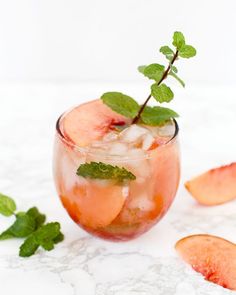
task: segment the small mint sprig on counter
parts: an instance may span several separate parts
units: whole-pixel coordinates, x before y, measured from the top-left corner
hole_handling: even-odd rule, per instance
[[[136,178],[134,174],[127,170],[123,167],[121,168],[117,166],[114,166],[100,162],[91,162],[89,163],[81,164],[77,170],[77,175],[85,178],[96,179],[108,179],[116,181],[119,183],[121,183],[125,181],[135,180]]]
[[[174,50],[167,45],[160,47],[160,52],[165,56],[168,61],[168,65],[165,69],[165,66],[157,63],[139,66],[138,69],[144,76],[151,80],[155,81],[151,86],[151,92],[145,101],[141,106],[131,97],[119,92],[108,92],[103,94],[101,98],[104,103],[114,111],[131,119],[133,124],[140,122],[149,125],[156,126],[164,124],[171,119],[178,117],[178,114],[171,109],[158,106],[151,107],[146,105],[152,97],[159,103],[169,103],[174,98],[174,94],[170,87],[162,82],[169,76],[174,78],[185,88],[185,82],[177,75],[178,69],[173,65],[180,57],[185,58],[190,58],[196,56],[196,50],[193,46],[186,44],[184,35],[180,32],[174,32],[172,45],[176,48]]]
[[[45,250],[50,251],[54,249],[54,245],[62,241],[64,238],[63,234],[60,231],[60,224],[57,222],[52,222],[46,224],[42,226],[34,232],[29,235],[22,245],[20,247],[20,251],[19,255],[22,257],[28,257],[34,254],[36,251],[40,246]]]
[[[13,238],[27,238],[23,244],[21,245],[19,255],[22,257],[27,257],[33,255],[40,245],[46,250],[52,250],[55,244],[63,240],[64,237],[60,230],[60,225],[58,222],[54,222],[45,224],[46,219],[46,215],[39,212],[39,211],[35,206],[24,212],[21,211],[16,213],[15,212],[17,208],[14,200],[8,196],[4,195],[0,193],[0,214],[7,216],[15,215],[15,220],[11,226],[0,234],[0,240],[5,240]],[[42,236],[46,237],[43,240]]]

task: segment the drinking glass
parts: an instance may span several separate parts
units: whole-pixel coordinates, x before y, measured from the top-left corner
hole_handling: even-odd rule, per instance
[[[54,149],[54,178],[57,191],[63,205],[70,216],[77,224],[90,234],[104,239],[116,241],[123,241],[132,239],[146,232],[151,228],[165,215],[173,201],[178,187],[180,175],[180,161],[179,156],[178,133],[179,129],[176,121],[172,120],[173,127],[173,132],[168,141],[145,153],[145,156],[135,153],[132,155],[110,155],[98,152],[86,147],[79,146],[70,141],[63,133],[62,120],[68,113],[64,113],[57,121]],[[136,176],[135,180],[123,183],[119,183],[109,180],[100,180],[84,178],[77,175],[76,172],[79,166],[84,163],[93,162],[101,162],[125,168]]]

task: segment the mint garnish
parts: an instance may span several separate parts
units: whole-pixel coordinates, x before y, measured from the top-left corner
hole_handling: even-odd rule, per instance
[[[196,50],[193,46],[189,45],[185,45],[179,49],[179,56],[183,58],[190,58],[195,56],[196,54]]]
[[[122,182],[126,180],[135,180],[136,178],[134,174],[127,170],[123,167],[121,168],[117,166],[114,166],[100,162],[91,162],[89,163],[81,164],[77,170],[77,175],[85,178],[98,179],[107,179],[114,180],[120,182]]]
[[[172,110],[167,108],[156,106],[157,107],[152,107],[146,106],[144,110],[141,115],[141,118],[142,120],[145,124],[153,126],[160,125],[164,122],[168,121],[172,118],[174,118],[178,117],[178,114]]]
[[[183,58],[190,58],[195,56],[196,54],[196,50],[193,46],[185,44],[185,39],[184,35],[180,32],[175,32],[173,36],[173,42],[172,44],[176,47],[178,51],[178,55]]]
[[[130,118],[134,118],[137,114],[140,108],[138,103],[132,98],[119,92],[108,92],[103,94],[101,98],[105,104],[111,108],[114,111],[126,117]]]
[[[151,87],[151,93],[154,98],[160,103],[166,102],[170,102],[174,97],[174,95],[171,89],[167,85],[163,83],[164,84],[159,85],[155,83]]]
[[[173,58],[174,52],[169,46],[162,46],[159,51],[163,54],[164,54],[167,59],[170,60]]]
[[[141,72],[145,76],[150,79],[154,80],[158,83],[163,75],[165,68],[163,65],[157,64],[151,64],[147,66],[141,66],[141,71],[139,66],[138,68],[139,72]]]
[[[177,117],[177,113],[176,113],[170,109],[158,107],[159,118],[155,118],[154,111],[150,111],[147,107],[148,102],[152,97],[156,99],[156,101],[160,103],[169,102],[174,98],[174,94],[170,87],[163,83],[162,82],[169,76],[174,78],[185,88],[185,82],[177,75],[178,69],[173,65],[180,57],[185,58],[190,58],[196,55],[196,50],[193,46],[186,44],[184,35],[180,32],[174,32],[173,37],[173,41],[172,43],[175,48],[173,49],[166,45],[162,46],[159,51],[165,56],[168,61],[168,64],[166,68],[162,65],[157,63],[153,63],[149,65],[143,65],[138,67],[139,72],[149,79],[156,81],[151,86],[151,93],[140,107],[137,102],[131,97],[119,92],[111,92],[103,94],[101,98],[105,104],[109,106],[112,110],[125,116],[133,119],[132,124],[139,122],[154,126],[158,125],[162,125],[172,118]],[[155,114],[158,115],[157,111],[155,109]]]
[[[175,47],[179,50],[184,46],[185,46],[185,38],[183,34],[184,33],[182,33],[178,31],[176,31],[175,33],[174,31],[173,37],[173,41],[172,43],[174,46]]]
[[[57,222],[45,224],[46,218],[45,214],[40,213],[38,209],[35,207],[30,208],[28,211],[24,212],[20,211],[21,212],[14,213],[16,209],[16,205],[13,199],[0,193],[0,214],[6,216],[10,216],[14,214],[16,219],[12,225],[7,229],[0,234],[0,240],[4,240],[14,238],[27,238],[20,248],[20,256],[25,257],[33,255],[40,245],[46,250],[50,250],[54,248],[54,244],[61,242],[65,236],[60,232],[60,224]]]

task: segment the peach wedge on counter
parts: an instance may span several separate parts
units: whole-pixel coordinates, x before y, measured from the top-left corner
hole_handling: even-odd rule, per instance
[[[232,200],[236,198],[236,163],[232,163],[229,165],[223,166],[218,168],[212,169],[186,182],[185,185],[186,188],[195,199],[200,203],[204,205],[216,205],[224,203]]]
[[[175,247],[177,251],[184,261],[191,265],[193,269],[202,274],[205,278],[207,280],[232,290],[236,290],[236,244],[233,243],[219,237],[208,235],[200,234],[202,235],[194,235],[186,237],[180,240],[176,243]]]

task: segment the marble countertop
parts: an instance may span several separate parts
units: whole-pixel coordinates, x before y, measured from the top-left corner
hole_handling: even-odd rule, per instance
[[[51,170],[52,151],[55,120],[64,110],[89,99],[94,99],[104,92],[112,89],[141,97],[147,96],[143,85],[127,84],[121,85],[96,83],[81,83],[76,85],[72,84],[59,85],[53,84],[33,84],[29,85],[11,84],[0,85],[0,107],[1,111],[0,126],[0,191],[15,198],[20,211],[35,205],[48,216],[48,220],[60,222],[66,237],[64,242],[57,245],[55,250],[48,252],[42,251],[28,259],[18,258],[18,248],[21,242],[17,240],[4,241],[0,243],[0,293],[6,295],[20,294],[95,295],[209,295],[234,294],[234,292],[205,281],[202,276],[194,271],[179,258],[174,249],[174,245],[177,240],[187,235],[199,233],[208,233],[218,235],[236,243],[236,201],[216,207],[204,207],[196,204],[183,187],[184,181],[210,168],[231,162],[236,160],[236,139],[235,135],[236,117],[236,101],[235,88],[228,86],[220,86],[205,87],[201,85],[175,91],[177,99],[173,106],[181,115],[179,122],[181,131],[180,136],[182,155],[182,179],[176,199],[170,210],[162,221],[146,234],[135,240],[123,243],[108,242],[91,237],[72,222],[61,205],[54,188]],[[0,217],[0,230],[4,230],[11,222],[11,218]]]

